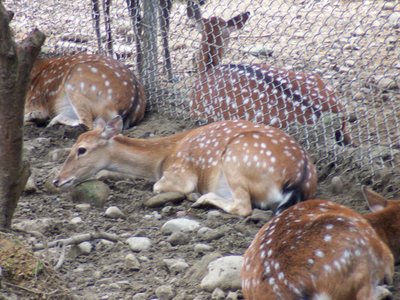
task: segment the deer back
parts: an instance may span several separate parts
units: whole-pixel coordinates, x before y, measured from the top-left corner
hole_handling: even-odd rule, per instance
[[[242,286],[245,299],[330,299],[334,300],[345,299],[375,299],[379,282],[391,281],[394,270],[394,259],[391,251],[378,233],[379,229],[371,225],[367,218],[348,208],[332,202],[323,200],[310,200],[298,204],[289,208],[270,220],[266,225],[262,227],[245,253],[242,271]],[[384,230],[381,223],[378,227]]]

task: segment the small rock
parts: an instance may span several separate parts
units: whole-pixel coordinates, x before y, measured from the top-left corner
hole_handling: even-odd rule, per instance
[[[207,273],[209,263],[219,258],[221,258],[221,254],[217,252],[214,252],[203,256],[200,261],[198,261],[186,272],[185,277],[189,277],[192,281],[198,282],[202,280]]]
[[[357,45],[353,44],[345,44],[343,47],[344,50],[358,50],[361,48]]]
[[[165,234],[167,234],[177,232],[191,232],[196,230],[200,227],[200,223],[194,220],[189,219],[185,218],[179,218],[177,219],[173,219],[168,221],[162,226],[161,231]]]
[[[146,201],[145,201],[144,205],[147,207],[158,207],[170,202],[175,203],[180,202],[185,199],[185,195],[183,193],[175,192],[166,192],[164,193],[158,194],[151,198]]]
[[[16,219],[14,224],[12,225],[13,229],[24,231],[37,231],[44,234],[47,230],[48,231],[51,226],[54,226],[55,222],[54,219],[48,218],[37,218],[39,219],[31,220],[22,220],[18,222]]]
[[[196,202],[201,196],[201,194],[199,193],[191,193],[187,195],[187,200],[192,202]]]
[[[84,204],[79,204],[75,205],[76,208],[82,211],[86,211],[90,209],[91,207],[91,205],[86,203],[82,203]]]
[[[179,245],[187,244],[190,240],[191,236],[187,233],[183,232],[175,232],[170,235],[167,240],[170,244],[174,246]]]
[[[126,242],[129,246],[132,251],[137,252],[138,252],[149,249],[151,245],[151,241],[149,238],[145,237],[131,237],[126,240]]]
[[[395,3],[397,2],[385,2],[382,8],[384,10],[394,10],[397,4]]]
[[[166,206],[164,207],[163,207],[161,211],[163,215],[170,216],[174,214],[175,212],[175,208],[171,206]]]
[[[80,217],[76,217],[70,220],[70,224],[78,224],[83,222],[81,218]]]
[[[130,253],[125,256],[125,260],[127,268],[131,270],[136,271],[140,270],[140,263],[139,261],[134,254]]]
[[[213,250],[213,247],[207,244],[206,244],[199,243],[194,245],[194,251],[197,253],[202,253],[209,252]]]
[[[134,297],[133,295],[131,299],[134,300],[147,300],[148,298],[146,293],[138,293],[134,295]]]
[[[203,234],[199,234],[200,239],[204,241],[211,241],[219,239],[225,235],[228,229],[225,227],[220,227],[222,228],[213,229],[205,231]]]
[[[396,29],[399,28],[400,28],[400,12],[393,12],[388,18],[388,24],[389,24]]]
[[[243,259],[242,256],[232,256],[234,255],[220,258],[212,262],[208,266],[208,273],[201,282],[201,288],[205,290],[210,292],[217,288],[224,290],[233,290],[241,288],[241,283],[240,272]]]
[[[227,296],[226,299],[227,300],[235,300],[239,299],[239,297],[238,292],[229,291]]]
[[[217,210],[211,210],[209,211],[208,211],[207,215],[207,219],[210,219],[217,218],[221,217],[221,212]]]
[[[73,202],[88,203],[96,207],[103,207],[108,197],[110,191],[108,186],[104,183],[100,181],[96,180],[89,180],[91,181],[86,181],[78,185],[73,187],[71,193],[71,197]]]
[[[268,210],[269,211],[257,209],[253,209],[251,216],[248,217],[246,221],[250,221],[258,223],[265,223],[270,219],[272,215],[272,211]]]
[[[243,52],[244,52],[257,57],[260,56],[268,57],[272,56],[273,52],[273,50],[269,49],[263,44],[255,44],[253,45],[247,46],[243,48]]]
[[[173,288],[171,285],[161,285],[163,286],[159,286],[156,290],[155,293],[158,299],[159,300],[171,300],[175,295]]]
[[[175,274],[180,273],[186,270],[189,266],[184,259],[180,258],[176,259],[164,259],[163,261],[167,267],[169,271],[175,275]]]
[[[344,192],[344,185],[342,180],[340,176],[334,176],[331,181],[331,189],[334,194],[336,194],[336,195]]]
[[[349,67],[353,67],[355,65],[355,61],[351,60],[346,60],[345,63],[345,65]]]
[[[84,241],[86,242],[83,242],[79,244],[78,243],[78,247],[81,253],[84,254],[89,254],[92,250],[92,244],[90,242]]]
[[[224,300],[225,298],[225,292],[219,288],[218,288],[214,289],[214,290],[211,295],[211,299],[214,300]]]
[[[346,66],[340,66],[339,68],[339,72],[342,73],[348,73],[350,70],[350,68]]]
[[[121,210],[117,207],[115,206],[111,206],[105,211],[105,215],[108,217],[115,219],[120,218],[125,218],[125,216]]]
[[[144,219],[151,220],[159,220],[163,217],[156,211],[155,211],[153,212],[152,212],[149,214],[144,215]]]
[[[389,77],[384,75],[379,75],[381,76],[375,76],[375,79],[377,84],[380,89],[385,90],[390,90],[397,89],[399,88],[398,84],[395,79]]]
[[[366,33],[366,31],[361,27],[357,27],[353,33],[353,36],[364,36]]]
[[[33,174],[29,177],[24,189],[24,192],[28,194],[32,194],[36,192],[37,190],[36,184],[35,183],[34,174]]]

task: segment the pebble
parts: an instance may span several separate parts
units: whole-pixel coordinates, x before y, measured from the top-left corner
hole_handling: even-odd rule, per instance
[[[121,210],[117,207],[115,206],[111,206],[105,211],[105,215],[108,217],[115,219],[120,218],[124,218],[125,216]]]
[[[190,277],[191,280],[196,282],[200,282],[208,272],[208,267],[209,263],[217,259],[222,257],[222,255],[221,254],[217,252],[213,252],[205,255],[198,261],[186,272],[185,277]]]
[[[149,249],[151,245],[151,241],[149,238],[145,237],[131,237],[126,240],[126,242],[129,246],[132,251],[137,252],[138,252]]]
[[[171,285],[161,285],[163,286],[159,286],[156,290],[155,293],[158,299],[159,300],[171,300],[175,295],[173,288]]]
[[[28,180],[24,188],[24,192],[30,194],[36,193],[37,189],[35,182],[34,174],[32,174],[28,179]]]
[[[218,288],[214,289],[214,290],[211,295],[211,299],[214,300],[224,300],[225,298],[225,292],[219,288]]]
[[[131,270],[136,271],[140,270],[140,263],[139,261],[134,254],[130,253],[125,256],[125,261],[127,268]]]
[[[268,57],[272,56],[273,52],[273,50],[269,49],[263,44],[259,43],[260,44],[256,44],[244,47],[242,50],[244,52],[257,57],[260,56]]]
[[[146,293],[138,293],[134,295],[134,297],[133,295],[131,299],[134,300],[147,300],[148,298]]]
[[[91,207],[91,205],[86,203],[81,203],[83,204],[79,204],[75,205],[76,208],[82,211],[86,211],[90,209]]]
[[[206,244],[199,243],[194,245],[194,251],[197,253],[202,253],[209,252],[213,250],[213,247],[207,244]]]
[[[227,295],[226,300],[235,300],[239,299],[239,297],[238,292],[229,291]]]
[[[167,240],[170,244],[174,246],[179,245],[186,244],[190,241],[191,237],[188,233],[184,232],[174,232],[169,236]]]
[[[219,258],[211,262],[208,266],[208,273],[201,282],[201,288],[205,290],[210,292],[217,288],[224,290],[235,290],[241,288],[241,283],[240,272],[243,259],[242,256],[236,256],[232,255]]]
[[[333,193],[337,195],[344,192],[344,185],[342,180],[340,176],[334,176],[331,181],[331,189]]]
[[[185,218],[180,218],[176,219],[172,219],[163,224],[161,228],[162,233],[167,234],[171,234],[175,232],[191,232],[196,230],[200,227],[200,223],[197,221]]]
[[[213,219],[221,217],[221,212],[217,210],[211,210],[207,212],[207,219]]]
[[[388,18],[388,25],[389,23],[392,27],[396,28],[400,28],[400,12],[393,12]]]
[[[84,241],[86,242],[83,242],[79,244],[78,245],[79,251],[80,249],[81,254],[87,254],[91,253],[92,249],[92,244],[90,242]]]
[[[80,217],[76,217],[70,220],[70,224],[78,224],[83,222],[82,218]]]
[[[378,75],[374,77],[379,88],[383,90],[387,90],[398,89],[399,87],[399,86],[395,79],[392,78],[384,75]]]
[[[164,259],[163,261],[167,267],[168,270],[175,275],[175,274],[180,273],[186,270],[189,266],[184,259],[180,258],[176,259]]]
[[[366,32],[362,27],[358,27],[354,30],[353,35],[354,36],[363,36],[367,33]]]

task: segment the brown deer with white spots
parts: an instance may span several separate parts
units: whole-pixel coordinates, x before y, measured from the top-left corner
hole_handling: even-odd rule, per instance
[[[316,189],[317,177],[315,168],[304,149],[292,138],[279,129],[246,121],[221,121],[166,137],[146,139],[131,138],[120,135],[122,124],[120,117],[116,117],[107,123],[99,119],[94,130],[82,134],[74,145],[59,174],[53,182],[56,187],[73,185],[83,181],[103,169],[120,172],[156,180],[153,188],[155,193],[176,191],[186,194],[199,191],[202,195],[194,205],[210,204],[218,207],[229,213],[245,216],[251,214],[253,207],[268,208],[278,212],[299,201],[313,197]]]
[[[49,126],[59,123],[71,126],[85,125],[88,129],[92,129],[94,119],[101,117],[107,120],[119,115],[123,118],[125,128],[129,128],[143,118],[146,105],[146,99],[143,87],[141,83],[124,64],[111,58],[99,55],[81,53],[83,54],[78,54],[52,58],[38,58],[35,62],[31,74],[31,82],[27,94],[25,106],[25,121],[43,122],[51,119]]]
[[[293,300],[297,299],[324,300],[341,300],[345,299],[366,300],[380,299],[391,293],[379,284],[391,283],[394,270],[394,262],[400,262],[400,200],[388,200],[363,186],[363,194],[372,212],[362,215],[347,207],[326,200],[310,200],[294,205],[271,219],[257,234],[244,256],[242,271],[242,288],[245,299]]]
[[[201,40],[199,54],[197,61],[197,78],[194,83],[190,104],[191,112],[194,117],[210,122],[223,119],[244,119],[266,124],[276,127],[283,128],[294,122],[311,125],[316,123],[323,112],[339,113],[343,116],[342,128],[335,133],[336,140],[342,144],[351,144],[352,140],[346,125],[346,113],[344,105],[339,101],[331,87],[324,83],[319,74],[290,71],[265,64],[221,64],[231,33],[242,28],[250,17],[250,12],[240,14],[226,21],[218,17],[202,18],[199,5],[192,2],[188,7],[187,16],[196,23],[196,27],[201,34]]]

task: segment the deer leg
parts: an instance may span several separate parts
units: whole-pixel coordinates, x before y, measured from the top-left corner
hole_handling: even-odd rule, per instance
[[[163,176],[154,184],[153,189],[154,193],[169,192],[180,192],[184,194],[190,193],[194,191],[197,185],[197,176],[193,174],[183,173],[181,168],[177,168],[177,170],[170,170],[164,171]]]

